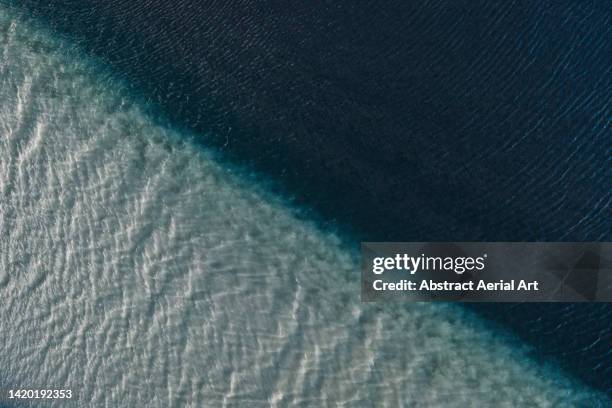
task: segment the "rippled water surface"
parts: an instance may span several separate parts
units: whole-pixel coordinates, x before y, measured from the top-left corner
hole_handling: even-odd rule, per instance
[[[189,129],[198,143],[222,151],[225,158],[258,171],[301,205],[317,212],[317,220],[352,235],[351,241],[608,241],[612,235],[609,118],[612,90],[612,8],[609,0],[505,1],[450,0],[365,2],[334,1],[285,5],[249,0],[5,0],[102,60],[127,83],[131,92],[154,104],[174,125]],[[607,304],[538,305],[476,304],[473,309],[510,329],[534,347],[539,357],[552,359],[588,383],[612,395],[612,307]]]
[[[327,405],[368,406],[606,406],[606,398],[555,369],[536,362],[525,348],[457,307],[430,304],[396,305],[371,305],[359,303],[358,258],[341,238],[304,220],[290,204],[271,195],[262,183],[217,160],[213,154],[186,141],[190,137],[161,122],[97,61],[92,61],[78,49],[5,5],[0,10],[0,388],[71,388],[76,396],[70,403],[55,401],[52,406],[323,406]]]

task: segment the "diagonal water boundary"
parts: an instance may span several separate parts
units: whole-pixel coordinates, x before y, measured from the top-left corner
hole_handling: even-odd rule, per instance
[[[204,401],[217,404],[282,405],[290,404],[316,405],[328,400],[362,406],[377,401],[389,405],[398,400],[464,405],[467,400],[489,405],[504,401],[518,405],[539,400],[541,405],[606,404],[606,398],[567,378],[557,368],[535,363],[524,346],[491,329],[473,315],[453,306],[418,305],[400,310],[360,305],[356,256],[337,235],[319,230],[313,223],[295,217],[293,210],[227,164],[220,165],[211,154],[185,141],[185,135],[151,119],[120,83],[79,51],[9,9],[2,11],[2,95],[1,196],[2,346],[2,387],[75,386],[75,405],[177,406]]]

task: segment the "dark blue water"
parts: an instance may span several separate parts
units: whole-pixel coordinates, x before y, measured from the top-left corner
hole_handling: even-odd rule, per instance
[[[612,4],[608,1],[509,2],[486,1],[372,2],[365,4],[319,2],[288,6],[283,2],[122,0],[24,0],[14,2],[101,57],[132,83],[135,91],[154,102],[171,121],[202,134],[201,143],[224,151],[226,156],[276,180],[279,189],[321,217],[329,226],[342,228],[358,240],[547,241],[582,241],[611,240],[611,171],[612,53]],[[478,312],[506,326],[535,347],[535,356],[552,359],[593,386],[612,393],[612,306],[600,305],[474,305]]]

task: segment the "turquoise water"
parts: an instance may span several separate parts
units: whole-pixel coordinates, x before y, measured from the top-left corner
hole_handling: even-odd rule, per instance
[[[55,400],[51,406],[319,406],[341,404],[348,406],[604,406],[608,400],[552,367],[545,367],[530,358],[529,351],[456,306],[427,304],[399,305],[361,305],[357,254],[345,240],[296,215],[297,210],[236,169],[220,162],[213,154],[186,142],[189,137],[157,119],[99,64],[36,23],[3,6],[0,10],[0,291],[0,388],[72,388],[75,398],[69,402]]]

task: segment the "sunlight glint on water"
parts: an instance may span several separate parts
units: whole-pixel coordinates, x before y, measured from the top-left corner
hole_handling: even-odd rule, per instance
[[[294,218],[288,205],[241,179],[202,150],[181,141],[181,135],[155,122],[103,68],[6,7],[0,9],[0,358],[0,388],[71,388],[76,397],[69,403],[55,400],[53,406],[267,406],[345,404],[352,406],[394,406],[403,401],[409,406],[467,406],[523,406],[528,402],[539,406],[592,405],[602,398],[550,368],[541,368],[527,358],[526,350],[503,339],[459,308],[441,305],[366,305],[359,302],[358,260],[334,235],[318,231],[313,224]]]

